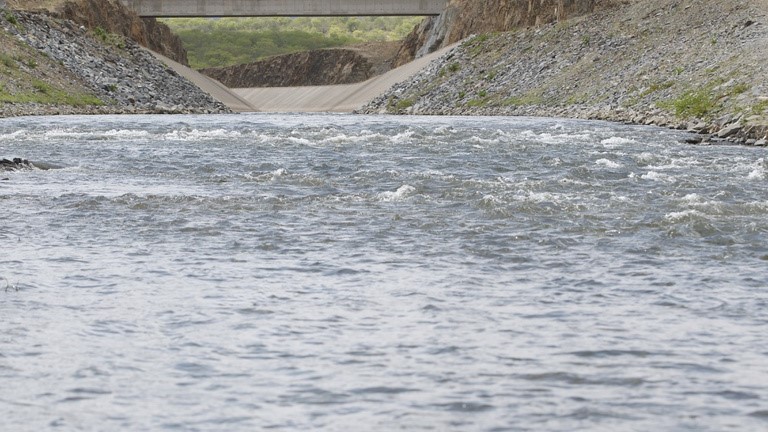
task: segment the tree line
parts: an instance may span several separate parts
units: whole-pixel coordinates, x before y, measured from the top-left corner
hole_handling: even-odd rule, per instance
[[[252,18],[175,18],[161,20],[166,24],[179,36],[188,52],[189,65],[197,69],[201,68],[249,63],[266,57],[308,50],[336,47],[372,41],[389,41],[402,39],[423,19],[419,17],[256,17]]]

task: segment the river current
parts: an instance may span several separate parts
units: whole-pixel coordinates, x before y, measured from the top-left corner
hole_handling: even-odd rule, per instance
[[[686,133],[656,128],[559,119],[244,114],[211,116],[118,116],[0,119],[0,158],[22,157],[54,169],[0,173],[0,430],[361,431],[753,431],[768,430],[768,153],[759,147],[681,145]]]

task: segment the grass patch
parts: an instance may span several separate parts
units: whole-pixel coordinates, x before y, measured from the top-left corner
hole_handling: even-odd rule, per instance
[[[16,60],[12,57],[4,53],[0,53],[0,63],[4,66],[9,69],[18,69],[18,66]]]
[[[751,114],[756,115],[760,115],[766,113],[767,110],[768,112],[768,100],[764,100],[759,102],[751,107]]]
[[[691,90],[684,92],[679,98],[669,101],[659,103],[660,107],[673,110],[675,114],[678,118],[696,117],[697,118],[706,118],[717,107],[715,98],[712,94],[710,88],[696,90]]]
[[[405,109],[409,108],[415,104],[415,101],[411,99],[404,99],[399,101],[395,104],[395,108],[399,111],[405,110]]]
[[[744,93],[750,89],[749,85],[742,83],[738,83],[740,84],[735,85],[732,90],[731,93],[734,95],[738,95]]]
[[[18,22],[16,18],[11,12],[7,10],[3,10],[3,17],[6,21],[15,26],[18,26]]]
[[[108,32],[101,27],[97,27],[92,31],[96,37],[101,40],[106,44],[116,47],[120,49],[124,49],[126,45],[124,37],[120,35]]]
[[[542,99],[540,95],[528,94],[521,96],[516,96],[505,99],[501,102],[502,105],[509,106],[517,106],[538,105],[542,103]]]
[[[78,106],[104,105],[104,102],[92,95],[83,93],[69,93],[53,87],[47,83],[40,80],[33,80],[31,90],[17,93],[11,93],[3,87],[0,88],[0,102],[5,103],[28,103],[51,104]]]

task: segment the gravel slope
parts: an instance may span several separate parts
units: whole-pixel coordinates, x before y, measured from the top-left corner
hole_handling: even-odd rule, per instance
[[[714,135],[705,141],[725,139],[763,145],[768,134],[768,1],[764,0],[644,0],[575,19],[520,31],[473,37],[411,80],[394,87],[386,94],[367,105],[361,112],[372,113],[515,115],[560,116],[599,119],[687,128]]]

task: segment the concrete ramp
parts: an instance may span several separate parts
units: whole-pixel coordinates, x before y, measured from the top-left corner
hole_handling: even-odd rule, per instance
[[[148,50],[152,54],[180,75],[186,78],[207,93],[230,108],[233,112],[249,112],[258,111],[248,101],[219,82],[175,61],[155,52]]]
[[[238,88],[231,90],[250,104],[256,111],[273,112],[351,112],[360,108],[376,97],[384,93],[394,85],[412,77],[429,64],[433,60],[438,58],[454,48],[454,44],[411,62],[407,64],[361,83],[341,85],[303,87]]]

